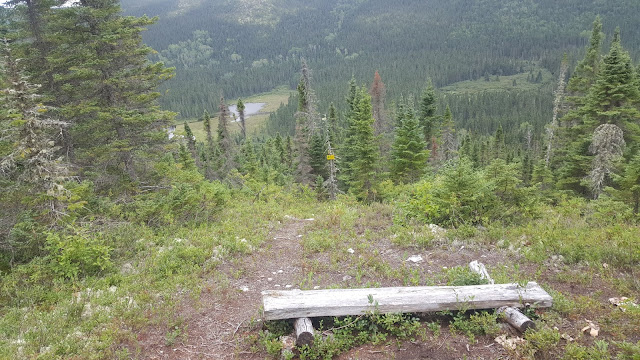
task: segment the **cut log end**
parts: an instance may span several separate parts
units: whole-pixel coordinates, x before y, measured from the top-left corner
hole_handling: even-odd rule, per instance
[[[312,346],[314,339],[314,329],[310,318],[299,318],[295,321],[294,326],[296,334],[296,346],[299,347],[306,345]]]

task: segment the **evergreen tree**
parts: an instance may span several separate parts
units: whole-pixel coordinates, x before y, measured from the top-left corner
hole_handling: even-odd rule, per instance
[[[213,139],[212,132],[211,123],[211,119],[209,114],[205,109],[203,116],[203,126],[206,136],[206,140],[207,146],[210,152],[212,153],[214,148],[215,148],[215,143]]]
[[[2,90],[3,100],[0,121],[0,147],[2,156],[0,160],[0,174],[12,179],[35,186],[34,191],[48,191],[53,195],[57,194],[61,188],[61,184],[69,173],[59,147],[61,130],[69,124],[49,117],[51,110],[40,103],[42,96],[38,94],[39,86],[30,83],[19,67],[18,62],[13,56],[6,38],[4,44],[4,62],[3,75],[10,87]]]
[[[353,109],[350,113],[349,122],[350,126],[349,135],[347,142],[349,146],[345,148],[345,156],[349,161],[345,161],[344,166],[349,170],[345,175],[345,181],[348,185],[351,191],[360,200],[370,201],[374,199],[375,195],[373,189],[376,177],[376,172],[378,165],[378,146],[373,127],[374,120],[372,115],[371,100],[366,88],[363,87],[357,90],[353,103]]]
[[[458,148],[457,139],[455,131],[455,125],[453,119],[451,110],[448,105],[443,116],[443,121],[441,135],[441,142],[439,158],[441,162],[445,162],[450,160],[456,157],[457,152]]]
[[[179,147],[179,154],[178,152],[179,161],[182,165],[182,168],[186,170],[190,170],[194,168],[195,164],[193,158],[182,142]]]
[[[327,169],[327,161],[326,157],[327,155],[326,142],[323,136],[318,132],[312,136],[311,140],[310,149],[310,165],[312,169],[312,174],[316,176],[316,178],[321,177],[323,178],[323,182],[328,176]]]
[[[535,79],[535,83],[542,83],[543,79],[542,71],[540,69]]]
[[[505,138],[504,131],[502,127],[502,126],[501,122],[495,132],[494,139],[494,158],[505,158]]]
[[[553,174],[551,170],[544,161],[539,161],[534,165],[532,173],[531,182],[534,185],[546,196],[550,195],[549,193],[553,188],[555,184]]]
[[[22,34],[18,34],[20,38],[28,38],[33,41],[18,42],[17,44],[26,59],[26,70],[34,81],[43,84],[46,91],[50,91],[53,83],[53,75],[50,68],[51,66],[47,58],[53,47],[52,40],[47,31],[50,15],[52,8],[56,4],[56,0],[11,0],[6,2],[5,6],[16,6],[19,16],[18,24]]]
[[[357,86],[356,81],[354,76],[353,75],[349,82],[349,86],[348,93],[346,100],[348,107],[347,120],[351,114],[350,113],[355,110],[355,101],[357,94]]]
[[[474,143],[470,132],[466,131],[464,136],[463,136],[459,152],[460,156],[465,156],[475,164],[477,164],[477,154],[474,158]]]
[[[423,174],[427,164],[428,152],[425,148],[426,144],[422,137],[419,123],[411,109],[407,109],[406,113],[402,115],[398,114],[402,119],[399,126],[396,130],[395,140],[392,147],[392,177],[398,182],[412,182],[418,180]]]
[[[494,183],[486,180],[482,172],[475,170],[470,160],[464,157],[460,157],[445,164],[441,170],[434,186],[432,204],[437,210],[438,216],[432,220],[457,226],[466,223],[477,223],[481,221],[483,216],[495,206]]]
[[[247,139],[244,144],[242,148],[243,161],[242,162],[242,167],[245,173],[255,178],[258,174],[258,171],[260,167],[260,163],[258,157],[256,153],[255,147],[251,139]]]
[[[195,160],[195,164],[199,169],[201,167],[200,158],[198,155],[198,153],[196,145],[196,139],[190,127],[187,122],[184,122],[185,137],[187,142],[187,145],[188,149]]]
[[[287,169],[292,170],[293,168],[293,149],[292,140],[291,136],[288,135],[286,139],[285,146],[285,165]]]
[[[332,144],[336,144],[340,143],[340,133],[341,131],[338,118],[337,111],[333,103],[331,103],[329,109],[328,117],[329,135],[329,140]]]
[[[278,156],[278,157],[279,162],[282,168],[286,165],[286,154],[284,145],[283,140],[280,134],[281,133],[278,133],[275,138],[274,143],[275,150]]]
[[[640,113],[637,106],[640,101],[640,90],[637,86],[637,76],[631,62],[631,58],[626,50],[622,47],[620,38],[619,29],[617,29],[610,51],[604,58],[597,80],[589,92],[583,112],[586,116],[585,125],[591,129],[606,123],[618,125],[626,132],[625,140],[637,139],[640,131],[637,126],[637,122],[640,118]]]
[[[594,170],[611,169],[608,165],[603,168],[597,160],[600,149],[615,147],[623,141],[630,145],[633,151],[640,134],[640,129],[638,125],[640,114],[636,105],[640,100],[640,93],[638,88],[635,70],[632,65],[630,56],[623,48],[620,42],[619,32],[617,30],[609,52],[605,57],[600,67],[597,78],[584,102],[583,106],[574,112],[580,119],[571,129],[572,140],[569,144],[567,156],[563,160],[560,170],[560,185],[564,188],[575,190],[582,194],[586,194],[590,191],[596,197],[600,192],[605,179],[599,175],[595,176]],[[596,130],[607,124],[615,125],[620,131],[608,131],[601,134],[622,134],[623,138],[610,143],[616,136],[599,136]],[[598,144],[594,142],[599,137]],[[606,177],[610,175],[607,170]],[[587,182],[582,180],[589,178]]]
[[[579,62],[570,80],[567,85],[567,89],[572,97],[571,100],[576,106],[582,105],[578,97],[585,96],[596,79],[601,62],[601,50],[603,34],[602,33],[602,22],[598,15],[593,24],[592,32],[589,44],[586,50],[585,58]]]
[[[238,99],[237,105],[236,106],[239,116],[240,125],[241,129],[242,137],[243,140],[246,139],[246,132],[245,111],[245,106],[241,99]]]
[[[372,111],[374,119],[374,128],[376,131],[377,136],[387,130],[386,117],[384,103],[385,103],[386,89],[385,85],[382,81],[378,71],[376,71],[374,75],[374,79],[370,91],[372,102]]]
[[[160,95],[155,89],[162,82],[172,76],[172,70],[165,68],[162,63],[149,63],[148,56],[152,53],[152,49],[142,44],[141,31],[156,20],[147,18],[123,17],[117,0],[88,1],[81,1],[75,6],[55,9],[55,17],[49,24],[55,37],[56,48],[50,51],[47,58],[57,72],[54,78],[54,87],[59,90],[57,101],[61,114],[71,122],[72,145],[66,149],[82,171],[82,175],[101,178],[100,183],[106,186],[115,182],[136,180],[140,174],[145,174],[150,160],[162,156],[167,139],[165,128],[173,122],[173,113],[159,110],[156,101]]]
[[[312,178],[312,168],[310,162],[310,141],[312,136],[318,131],[319,121],[319,115],[316,108],[316,102],[315,95],[311,87],[311,73],[307,65],[306,61],[303,61],[300,81],[298,87],[298,99],[299,97],[298,111],[295,116],[296,120],[295,142],[297,159],[296,164],[296,176],[299,182],[305,184],[311,184]]]
[[[423,130],[423,136],[428,147],[432,138],[437,136],[438,130],[438,126],[436,113],[437,109],[435,90],[430,80],[423,92],[420,100],[419,119],[419,123]]]
[[[219,113],[219,117],[217,131],[217,142],[220,149],[224,158],[228,161],[232,156],[232,148],[233,144],[228,127],[229,121],[229,111],[224,99],[224,97],[220,97]]]
[[[214,140],[212,135],[211,120],[210,116],[207,110],[205,110],[203,116],[203,126],[206,136],[206,146],[203,152],[203,160],[205,164],[205,175],[207,179],[212,180],[215,178],[214,172],[214,168],[218,168],[220,164],[213,164],[219,161],[219,155],[217,150],[217,146]]]
[[[613,190],[613,195],[620,200],[628,203],[632,206],[634,214],[638,215],[640,207],[640,154],[636,154],[624,168],[624,172],[620,175],[614,175],[614,179],[620,190]]]
[[[506,204],[518,204],[521,200],[521,194],[518,189],[521,183],[519,176],[519,170],[516,164],[509,164],[503,159],[498,158],[492,161],[485,169],[485,175],[488,181],[492,182],[494,185],[494,192],[501,201]]]

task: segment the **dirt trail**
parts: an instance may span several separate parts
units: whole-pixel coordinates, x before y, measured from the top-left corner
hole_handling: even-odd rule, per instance
[[[203,292],[197,304],[185,304],[178,312],[185,322],[186,328],[186,336],[179,336],[173,346],[166,346],[166,342],[157,344],[153,350],[147,351],[144,357],[148,359],[259,359],[264,355],[251,352],[248,345],[243,341],[246,334],[260,326],[258,322],[262,302],[261,291],[266,290],[297,288],[303,276],[302,265],[303,258],[300,237],[304,227],[309,221],[291,218],[287,218],[279,229],[275,231],[263,245],[251,254],[228,260],[219,266],[216,271],[225,276],[217,276],[204,286],[208,291]]]

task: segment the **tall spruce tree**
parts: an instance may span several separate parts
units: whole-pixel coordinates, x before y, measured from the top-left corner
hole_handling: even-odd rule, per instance
[[[300,80],[298,86],[298,95],[299,99],[298,110],[295,115],[296,119],[295,139],[296,155],[297,159],[296,164],[296,177],[299,182],[305,184],[311,184],[314,180],[312,175],[313,169],[310,163],[310,143],[311,139],[318,131],[322,131],[320,128],[320,121],[316,101],[315,94],[311,86],[311,72],[307,65],[306,61],[303,60]]]
[[[447,105],[443,119],[441,134],[441,145],[439,149],[440,150],[438,159],[440,163],[448,161],[454,159],[457,155],[458,145],[457,138],[455,130],[455,125],[450,107]]]
[[[220,97],[219,114],[217,132],[217,141],[222,153],[224,157],[229,158],[233,155],[231,153],[232,149],[232,141],[230,133],[228,128],[229,126],[229,111],[224,99],[224,97]]]
[[[406,108],[404,114],[398,114],[400,125],[396,130],[395,138],[392,148],[392,176],[396,182],[407,183],[418,180],[423,174],[427,164],[428,152],[425,148],[426,144],[422,137],[422,133],[419,122],[411,108],[400,106],[398,108]]]
[[[438,126],[436,113],[437,109],[437,101],[434,87],[430,79],[421,96],[419,107],[419,122],[422,129],[424,140],[429,148],[431,141],[432,138],[437,136]]]
[[[238,112],[240,124],[241,129],[242,139],[246,139],[246,132],[245,111],[245,106],[241,99],[238,99],[238,101],[236,107]]]
[[[378,147],[377,140],[373,126],[374,121],[372,113],[371,99],[365,86],[357,89],[355,97],[353,100],[353,109],[350,113],[349,123],[350,125],[348,143],[350,146],[344,149],[346,156],[350,161],[344,163],[345,168],[349,170],[345,175],[345,181],[348,185],[350,190],[359,199],[365,201],[372,201],[375,197],[374,187],[376,180],[376,171],[378,167]]]
[[[69,124],[49,117],[51,110],[41,104],[42,96],[38,93],[40,86],[30,83],[12,53],[6,38],[3,45],[4,60],[3,75],[10,87],[2,90],[3,100],[0,121],[0,145],[3,150],[0,160],[0,175],[35,186],[32,190],[54,192],[49,195],[55,195],[68,174],[68,170],[63,156],[60,152],[60,146],[62,129]],[[4,151],[7,144],[8,151]]]
[[[212,180],[215,178],[214,169],[219,167],[219,165],[216,165],[217,159],[217,146],[213,138],[211,124],[211,118],[207,110],[205,110],[203,116],[203,126],[205,133],[206,139],[206,143],[205,148],[203,152],[203,160],[205,163],[205,168],[204,168],[206,179]]]
[[[376,130],[376,134],[378,135],[386,131],[388,127],[385,111],[385,105],[386,87],[382,80],[380,75],[377,70],[374,75],[374,79],[370,91],[372,102],[372,110],[374,121],[374,129]]]
[[[49,24],[55,37],[56,47],[49,52],[48,60],[57,71],[53,85],[59,90],[57,102],[62,115],[71,122],[72,145],[67,149],[84,176],[100,179],[100,183],[107,186],[122,181],[134,181],[147,172],[149,161],[162,155],[167,138],[165,128],[173,122],[173,113],[159,110],[156,101],[161,94],[155,90],[157,86],[172,75],[172,70],[165,68],[162,63],[149,63],[148,56],[153,50],[142,44],[141,32],[145,27],[154,23],[155,19],[122,16],[118,0],[81,0],[74,6],[56,9],[55,16]]]
[[[190,127],[187,122],[184,122],[185,138],[187,142],[187,146],[194,160],[197,167],[201,169],[201,163],[196,144],[196,139]]]
[[[558,170],[558,188],[570,189],[584,193],[586,188],[581,185],[579,177],[584,175],[581,169],[588,160],[583,156],[588,150],[588,142],[579,143],[575,140],[581,138],[581,125],[583,121],[582,107],[586,104],[586,97],[597,78],[601,64],[601,50],[603,38],[601,18],[597,16],[593,24],[591,38],[587,47],[585,57],[579,62],[566,86],[567,95],[565,101],[568,112],[559,119],[559,126],[557,130],[557,145],[555,163],[551,163],[551,167]]]
[[[566,81],[566,77],[569,64],[567,55],[565,52],[561,65],[556,89],[554,92],[554,102],[553,113],[551,121],[545,128],[546,136],[545,166],[549,167],[551,162],[556,141],[557,132],[559,125],[558,119],[562,116],[562,112],[565,110],[564,108]]]
[[[234,153],[234,143],[229,131],[229,110],[225,102],[224,97],[220,97],[219,114],[217,132],[217,147],[220,153],[220,166],[217,168],[218,176],[223,179],[234,166],[233,162],[235,154]]]
[[[640,154],[635,154],[626,165],[622,174],[618,175],[614,174],[614,180],[619,189],[613,191],[614,197],[631,205],[633,209],[634,214],[638,215],[640,208]]]
[[[598,71],[601,63],[601,50],[603,37],[602,30],[602,22],[598,15],[593,24],[592,32],[589,44],[586,50],[585,58],[579,62],[567,85],[567,90],[571,96],[570,100],[574,105],[578,106],[582,105],[582,101],[580,101],[580,97],[584,97],[588,93],[590,88],[596,80],[598,75]]]
[[[616,32],[609,52],[604,58],[596,79],[590,89],[583,106],[573,112],[578,119],[570,129],[571,139],[568,143],[567,154],[563,159],[559,172],[559,185],[563,188],[570,189],[584,195],[590,194],[597,196],[601,190],[601,186],[594,186],[593,176],[593,170],[598,167],[594,161],[598,153],[593,149],[602,148],[612,144],[601,144],[602,138],[611,139],[615,138],[609,136],[605,137],[597,136],[596,131],[601,126],[607,124],[615,125],[621,130],[624,142],[631,148],[627,158],[635,152],[640,134],[638,124],[640,117],[637,105],[640,100],[640,91],[637,86],[637,76],[631,62],[631,58],[621,45],[619,31]],[[593,143],[599,137],[598,144]]]
[[[506,155],[505,150],[506,145],[505,142],[505,136],[503,128],[501,123],[499,123],[494,135],[494,149],[493,147],[494,158],[500,158],[504,159]]]
[[[316,134],[312,135],[309,153],[310,161],[310,165],[312,169],[311,173],[315,178],[322,177],[323,181],[328,177],[327,166],[327,161],[326,157],[327,155],[326,140],[321,132],[317,132]]]
[[[15,6],[18,13],[18,25],[21,33],[18,36],[23,39],[27,39],[30,41],[22,41],[15,44],[20,48],[21,56],[27,60],[25,63],[26,69],[32,80],[43,85],[44,89],[44,93],[49,93],[53,84],[53,74],[51,71],[49,62],[47,58],[54,45],[51,42],[51,38],[48,32],[48,26],[50,14],[54,5],[60,1],[50,0],[11,0],[5,3],[9,6]]]
[[[328,117],[329,137],[329,141],[333,144],[340,144],[340,135],[341,131],[337,111],[333,103],[331,103],[329,109]]]

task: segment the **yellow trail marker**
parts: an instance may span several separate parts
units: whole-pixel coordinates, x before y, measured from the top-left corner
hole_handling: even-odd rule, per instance
[[[327,155],[327,160],[335,160],[335,155]]]

